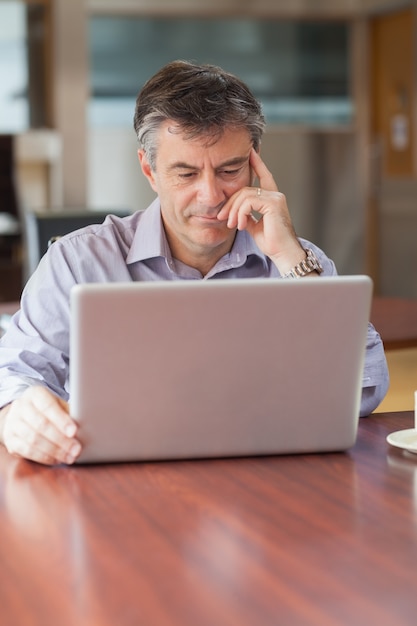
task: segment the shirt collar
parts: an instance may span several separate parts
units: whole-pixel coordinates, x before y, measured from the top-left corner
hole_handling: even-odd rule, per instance
[[[131,246],[126,260],[128,264],[153,258],[159,257],[163,257],[169,260],[172,258],[171,254],[162,224],[159,199],[157,197],[145,211],[141,212]]]

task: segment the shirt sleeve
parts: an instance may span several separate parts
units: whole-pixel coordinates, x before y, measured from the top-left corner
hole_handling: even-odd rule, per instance
[[[126,258],[139,216],[132,215],[129,219],[109,216],[103,224],[92,225],[68,234],[54,243],[43,257],[24,289],[19,312],[13,317],[7,331],[0,341],[0,408],[19,397],[26,388],[32,385],[43,385],[64,400],[69,400],[70,291],[75,284],[91,282],[119,282],[132,280]]]
[[[68,400],[69,334],[69,298],[70,290],[75,281],[70,265],[61,254],[48,253],[41,261],[36,271],[29,280],[22,294],[21,308],[13,317],[7,331],[0,341],[0,407],[4,406],[19,397],[31,385],[43,385],[63,399]]]
[[[371,323],[369,323],[368,328],[366,353],[363,377],[362,393],[360,415],[361,417],[366,416],[373,412],[378,406],[386,395],[389,385],[389,373],[383,343],[380,336]]]

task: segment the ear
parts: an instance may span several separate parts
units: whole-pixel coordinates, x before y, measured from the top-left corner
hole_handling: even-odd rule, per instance
[[[151,167],[146,154],[144,150],[140,149],[138,152],[138,157],[141,167],[143,173],[148,180],[153,190],[157,192],[156,182],[153,171]]]

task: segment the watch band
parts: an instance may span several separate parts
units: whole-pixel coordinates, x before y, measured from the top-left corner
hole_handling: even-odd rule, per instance
[[[282,276],[285,278],[299,278],[303,277],[312,272],[322,273],[323,269],[319,261],[316,256],[312,250],[307,248],[305,250],[306,254],[306,258]]]

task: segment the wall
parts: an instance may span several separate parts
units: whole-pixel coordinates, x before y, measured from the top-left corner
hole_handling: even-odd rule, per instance
[[[62,167],[63,203],[67,206],[81,207],[85,206],[87,190],[87,122],[86,114],[89,91],[88,82],[89,69],[88,64],[87,26],[84,0],[53,0],[51,21],[52,46],[51,55],[53,61],[51,65],[52,107],[52,125],[60,134],[62,141]]]
[[[192,12],[197,14],[212,13],[290,17],[333,17],[352,19],[361,35],[354,44],[353,67],[353,84],[358,110],[355,128],[346,133],[308,133],[300,131],[272,130],[265,137],[263,148],[265,157],[281,188],[286,193],[298,233],[319,243],[336,262],[341,273],[363,271],[364,232],[369,154],[369,140],[366,127],[367,106],[366,95],[366,41],[367,15],[411,5],[417,7],[417,0],[314,0],[176,0],[52,0],[54,8],[53,30],[54,34],[53,52],[54,68],[52,78],[55,125],[62,139],[63,204],[67,206],[118,207],[136,209],[148,204],[153,197],[136,161],[136,140],[132,131],[87,129],[85,112],[88,93],[88,66],[86,32],[86,19],[89,12],[146,13],[170,15]],[[388,219],[385,233],[397,232]]]
[[[137,156],[137,140],[133,128],[90,128],[88,135],[88,182],[87,205],[92,208],[99,209],[116,208],[127,209],[131,211],[144,210],[156,196],[142,173]]]
[[[381,183],[380,198],[379,231],[380,244],[378,254],[378,260],[380,268],[380,289],[382,294],[398,297],[408,297],[417,298],[417,180],[388,180]]]

